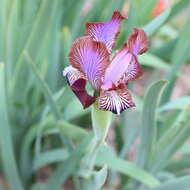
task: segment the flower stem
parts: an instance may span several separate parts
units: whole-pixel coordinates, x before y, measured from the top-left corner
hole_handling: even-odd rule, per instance
[[[97,142],[103,142],[105,139],[107,135],[111,122],[111,112],[105,111],[103,111],[99,109],[97,103],[93,104],[91,113],[92,121],[93,130],[95,134],[95,136],[97,140]]]
[[[93,172],[94,167],[97,155],[98,152],[102,144],[103,143],[104,143],[106,137],[111,123],[111,116],[112,116],[111,112],[103,111],[99,109],[97,103],[95,103],[92,107],[91,113],[93,130],[95,135],[90,144],[89,143],[89,147],[87,153],[82,162],[83,164],[83,169],[80,170],[80,175],[86,178],[88,178]]]

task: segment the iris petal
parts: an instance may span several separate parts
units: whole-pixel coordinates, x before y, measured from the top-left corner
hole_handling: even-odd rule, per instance
[[[132,59],[126,71],[123,75],[118,82],[119,84],[122,83],[126,84],[127,83],[131,81],[133,81],[142,76],[143,73],[140,65],[138,62],[137,57],[133,55],[132,58]]]
[[[132,81],[138,78],[142,75],[142,71],[140,65],[139,65],[137,56],[140,54],[144,53],[148,48],[148,40],[145,33],[142,29],[135,29],[133,33],[129,38],[126,44],[124,44],[120,51],[116,54],[106,71],[104,79],[104,83],[101,88],[105,90],[107,86],[113,86],[109,83],[115,84],[113,85],[117,86],[121,83],[128,83],[126,82]]]
[[[120,81],[128,70],[129,67],[131,63],[133,56],[128,50],[127,48],[122,48],[116,55],[113,59],[111,63],[107,69],[105,75],[104,79],[104,83],[103,86],[105,87],[107,83],[113,82],[112,83],[117,86],[119,86],[118,85]]]
[[[115,11],[112,16],[111,20],[109,22],[101,23],[87,23],[86,26],[86,31],[87,35],[88,35],[92,36],[93,40],[97,41],[101,41],[101,42],[105,43],[109,53],[111,53],[113,46],[114,48],[116,37],[117,37],[119,33],[119,29],[120,23],[123,19],[126,19],[126,17],[122,16],[120,12],[119,11]]]
[[[77,97],[83,106],[83,108],[87,108],[88,107],[95,102],[95,98],[87,94],[85,87],[86,85],[86,79],[84,75],[79,71],[71,66],[68,67],[67,66],[63,72],[64,77],[65,76],[67,80],[69,85],[74,93]]]
[[[92,41],[91,37],[87,36],[83,37],[82,37],[77,40],[76,40],[71,49],[70,54],[70,62],[72,66],[80,71],[88,80],[91,84],[96,90],[100,89],[100,88],[102,81],[101,79],[105,72],[105,69],[108,67],[109,63],[109,54],[105,46],[102,42],[98,42]]]
[[[141,29],[139,29],[135,28],[134,31],[129,37],[126,45],[130,52],[131,52],[135,55],[141,54],[145,53],[148,49],[148,39],[145,32]]]
[[[101,110],[105,110],[110,111],[117,114],[121,114],[120,113],[128,108],[134,107],[135,105],[132,99],[130,94],[126,88],[124,88],[120,89],[107,91],[103,91],[100,93],[99,102],[99,107]]]

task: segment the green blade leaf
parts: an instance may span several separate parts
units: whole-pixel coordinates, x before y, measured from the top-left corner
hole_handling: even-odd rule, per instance
[[[57,120],[59,120],[61,117],[61,115],[53,98],[53,96],[49,88],[44,80],[41,76],[39,72],[31,58],[29,54],[25,51],[24,54],[26,59],[29,66],[32,70],[36,78],[41,86],[42,91],[44,94],[47,100],[52,111],[52,112]]]
[[[61,186],[62,185],[64,184],[68,177],[75,173],[76,171],[76,169],[84,154],[86,150],[86,149],[90,142],[92,138],[92,134],[90,135],[88,135],[74,151],[73,151],[69,157],[69,158],[59,165],[53,174],[48,181],[47,188],[47,190],[53,190],[51,189],[58,190],[59,190]]]
[[[156,32],[167,19],[169,17],[171,10],[169,7],[167,10],[166,10],[160,15],[151,21],[143,27],[147,35],[150,36]]]
[[[167,63],[158,57],[152,54],[148,53],[147,53],[145,54],[144,54],[139,57],[139,61],[141,64],[141,65],[145,66],[149,66],[154,68],[157,69],[167,71],[169,71],[170,67]]]
[[[93,173],[90,177],[89,179],[84,180],[83,189],[88,190],[101,190],[106,180],[108,171],[107,172],[107,167],[103,167],[101,170],[93,172]]]
[[[147,22],[148,18],[149,19],[154,8],[156,6],[157,0],[141,0],[140,3],[139,16],[138,18],[139,22],[141,25]]]
[[[180,13],[181,10],[188,7],[190,5],[190,1],[188,0],[182,0],[180,1],[173,6],[172,9],[171,13],[168,19],[168,20],[174,17],[175,16],[179,13]]]
[[[0,129],[0,141],[1,157],[5,174],[6,178],[9,183],[11,190],[17,189],[19,190],[23,190],[23,188],[18,171],[16,164],[15,157],[13,149],[11,134],[11,128],[10,128],[8,119],[6,103],[5,85],[5,81],[4,79],[5,75],[4,74],[5,70],[4,69],[4,65],[0,63],[0,87],[1,91],[0,96],[0,122],[1,120]]]
[[[190,168],[190,155],[186,155],[188,156],[183,156],[181,159],[177,160],[173,160],[167,165],[166,170],[173,173],[177,174]]]
[[[159,81],[155,82],[147,91],[145,95],[143,107],[142,116],[142,123],[141,130],[140,134],[141,142],[139,149],[138,156],[139,159],[138,162],[142,167],[147,168],[149,167],[150,163],[152,160],[152,152],[155,147],[155,143],[157,136],[156,116],[156,109],[160,100],[163,90],[165,87],[168,81],[162,80]]]
[[[24,79],[28,77],[28,71],[25,65],[24,59],[25,57],[26,56],[22,53],[26,50],[34,61],[39,54],[39,49],[42,45],[47,34],[49,30],[48,30],[51,26],[53,22],[53,21],[56,17],[56,10],[58,6],[59,2],[59,1],[56,0],[53,4],[50,0],[43,0],[41,2],[39,10],[37,16],[33,25],[32,30],[25,44],[25,46],[20,55],[16,65],[13,77],[14,77],[12,88],[14,92],[14,96],[17,101],[21,101],[24,99],[25,93],[25,88],[22,88],[28,85],[27,81]],[[23,94],[18,91],[17,91],[18,85],[23,89]]]
[[[189,57],[190,42],[189,38],[190,30],[190,16],[189,14],[188,19],[182,31],[175,47],[172,56],[172,61],[171,59],[172,65],[172,66],[168,74],[168,78],[170,81],[170,82],[165,91],[163,95],[162,103],[166,103],[169,100],[174,87],[177,76],[183,65],[187,60]],[[178,72],[176,72],[177,70]]]
[[[182,110],[184,109],[189,105],[190,101],[190,97],[188,96],[183,96],[183,97],[173,100],[161,106],[158,111],[160,112],[176,109]]]
[[[190,176],[188,176],[190,175],[178,178],[175,179],[165,183],[157,187],[152,189],[153,190],[188,190],[190,186]]]
[[[156,187],[160,185],[160,182],[153,176],[152,175],[141,168],[130,162],[119,158],[114,155],[113,154],[107,147],[103,147],[99,152],[97,156],[96,165],[101,166],[103,166],[102,167],[106,165],[109,168],[116,171],[135,179],[140,182],[149,187]]]
[[[5,49],[4,47],[5,43],[4,38],[5,40],[6,28],[6,18],[7,20],[6,13],[6,2],[8,1],[4,0],[0,0],[0,25],[1,26],[0,29],[0,51],[1,49],[0,54],[0,62],[3,61],[4,61],[5,53]]]
[[[33,169],[36,171],[40,168],[52,163],[63,161],[67,159],[69,155],[67,150],[62,149],[56,149],[42,153],[35,159]]]
[[[177,118],[173,125],[168,129],[160,139],[158,143],[158,146],[156,152],[156,160],[155,160],[152,168],[150,169],[154,172],[158,171],[162,169],[167,166],[168,163],[171,158],[185,142],[189,137],[190,135],[190,129],[189,125],[190,111],[188,107],[186,108],[188,109],[184,109]]]

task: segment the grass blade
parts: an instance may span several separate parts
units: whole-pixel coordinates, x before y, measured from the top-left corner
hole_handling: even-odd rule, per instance
[[[92,135],[88,135],[81,143],[71,154],[68,159],[61,163],[53,174],[48,181],[47,188],[47,190],[53,190],[51,189],[58,190],[59,190],[61,186],[62,185],[63,185],[69,176],[70,176],[76,172],[76,169],[84,154],[86,150],[86,149],[90,142],[92,138]]]
[[[44,80],[41,76],[36,67],[29,54],[25,51],[24,54],[27,62],[29,66],[32,70],[41,87],[42,91],[44,94],[51,108],[52,112],[53,113],[55,118],[58,120],[61,118],[61,115],[53,98],[53,96],[49,88]]]
[[[176,109],[182,110],[184,109],[189,105],[190,101],[190,96],[183,96],[183,97],[173,100],[165,104],[159,108],[159,112],[160,112]]]
[[[144,170],[138,167],[134,164],[125,160],[119,158],[112,154],[108,148],[104,147],[105,148],[101,149],[97,156],[96,165],[104,167],[102,166],[106,165],[109,168],[116,171],[128,176],[135,179],[149,187],[156,187],[160,185],[160,182],[154,177],[150,174]]]
[[[5,73],[4,65],[2,64],[0,64],[0,87],[1,91],[0,96],[0,122],[1,120],[0,129],[0,140],[1,156],[3,164],[5,174],[6,178],[9,183],[11,190],[15,190],[15,189],[19,190],[23,190],[23,187],[21,182],[20,179],[16,164],[15,157],[13,149],[11,134],[11,128],[10,128],[8,119],[6,106],[5,87],[5,80],[4,82],[5,77]]]
[[[14,91],[14,97],[18,102],[23,101],[25,94],[25,89],[24,87],[29,84],[25,80],[25,78],[28,78],[28,71],[25,66],[24,61],[25,56],[22,52],[27,51],[30,55],[33,60],[35,60],[38,56],[40,52],[38,48],[42,47],[45,37],[46,37],[49,30],[48,30],[52,23],[54,18],[56,18],[56,14],[55,16],[57,6],[59,1],[57,0],[53,3],[49,0],[43,0],[45,1],[41,1],[40,7],[38,13],[38,14],[33,25],[32,30],[29,36],[24,48],[21,53],[15,67],[13,78],[14,76],[14,78],[12,86],[12,90]],[[21,93],[16,90],[19,85],[24,92],[22,93]]]
[[[168,19],[168,20],[172,18],[178,14],[182,9],[186,8],[190,5],[190,1],[188,0],[182,0],[180,1],[173,6],[172,9],[171,13]]]
[[[90,176],[90,178],[84,180],[83,189],[86,190],[101,190],[106,180],[108,171],[107,172],[107,167],[104,167],[98,171],[93,172],[92,176]]]
[[[169,7],[167,10],[166,10],[160,15],[154,19],[144,26],[144,29],[147,35],[150,36],[154,34],[161,26],[167,19],[169,17],[171,10]]]
[[[148,89],[148,90],[145,96],[143,107],[142,116],[142,123],[140,136],[141,138],[141,142],[139,150],[138,157],[139,158],[138,162],[142,167],[147,168],[149,167],[150,163],[152,160],[152,152],[155,147],[155,143],[157,136],[156,116],[156,109],[163,91],[167,83],[167,81],[161,80],[156,82]]]
[[[140,65],[152,67],[156,69],[167,71],[169,71],[170,67],[167,63],[158,57],[152,54],[148,53],[147,53],[143,55],[142,54],[139,58],[139,62],[142,64]]]
[[[150,169],[154,172],[159,171],[165,167],[166,165],[167,167],[168,162],[171,158],[177,151],[185,142],[189,137],[190,135],[190,124],[189,126],[190,111],[188,107],[187,109],[183,110],[174,123],[174,125],[168,129],[164,135],[161,138],[158,143],[156,161],[155,160],[153,167]]]
[[[163,95],[162,103],[165,103],[169,100],[174,87],[177,76],[178,73],[175,71],[180,71],[183,65],[187,60],[189,57],[190,42],[189,38],[190,32],[190,16],[189,14],[188,19],[181,33],[174,50],[173,53],[171,63],[172,61],[172,66],[168,74],[168,78],[170,81],[170,82],[165,91]]]
[[[58,162],[63,161],[67,159],[69,155],[67,151],[63,149],[56,149],[42,153],[35,159],[33,169],[36,171],[42,167],[43,167],[49,164]]]
[[[188,176],[190,175],[178,178],[175,179],[165,183],[164,184],[159,186],[159,187],[154,188],[151,190],[176,190],[174,189],[179,190],[188,190],[190,186],[190,176]]]

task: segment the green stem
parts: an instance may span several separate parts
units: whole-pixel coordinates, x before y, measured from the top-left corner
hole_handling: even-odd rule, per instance
[[[91,116],[92,118],[92,122],[93,130],[95,134],[95,136],[97,140],[97,142],[103,142],[105,139],[107,135],[111,122],[111,112],[105,111],[103,111],[98,108],[98,104],[96,102],[92,107]]]
[[[95,137],[92,142],[89,149],[89,153],[86,160],[87,164],[88,175],[90,175],[93,170],[96,158],[98,152],[100,147],[105,140],[105,139],[107,136],[111,122],[111,112],[99,110],[97,102],[92,107],[91,113],[93,130],[95,135]]]

